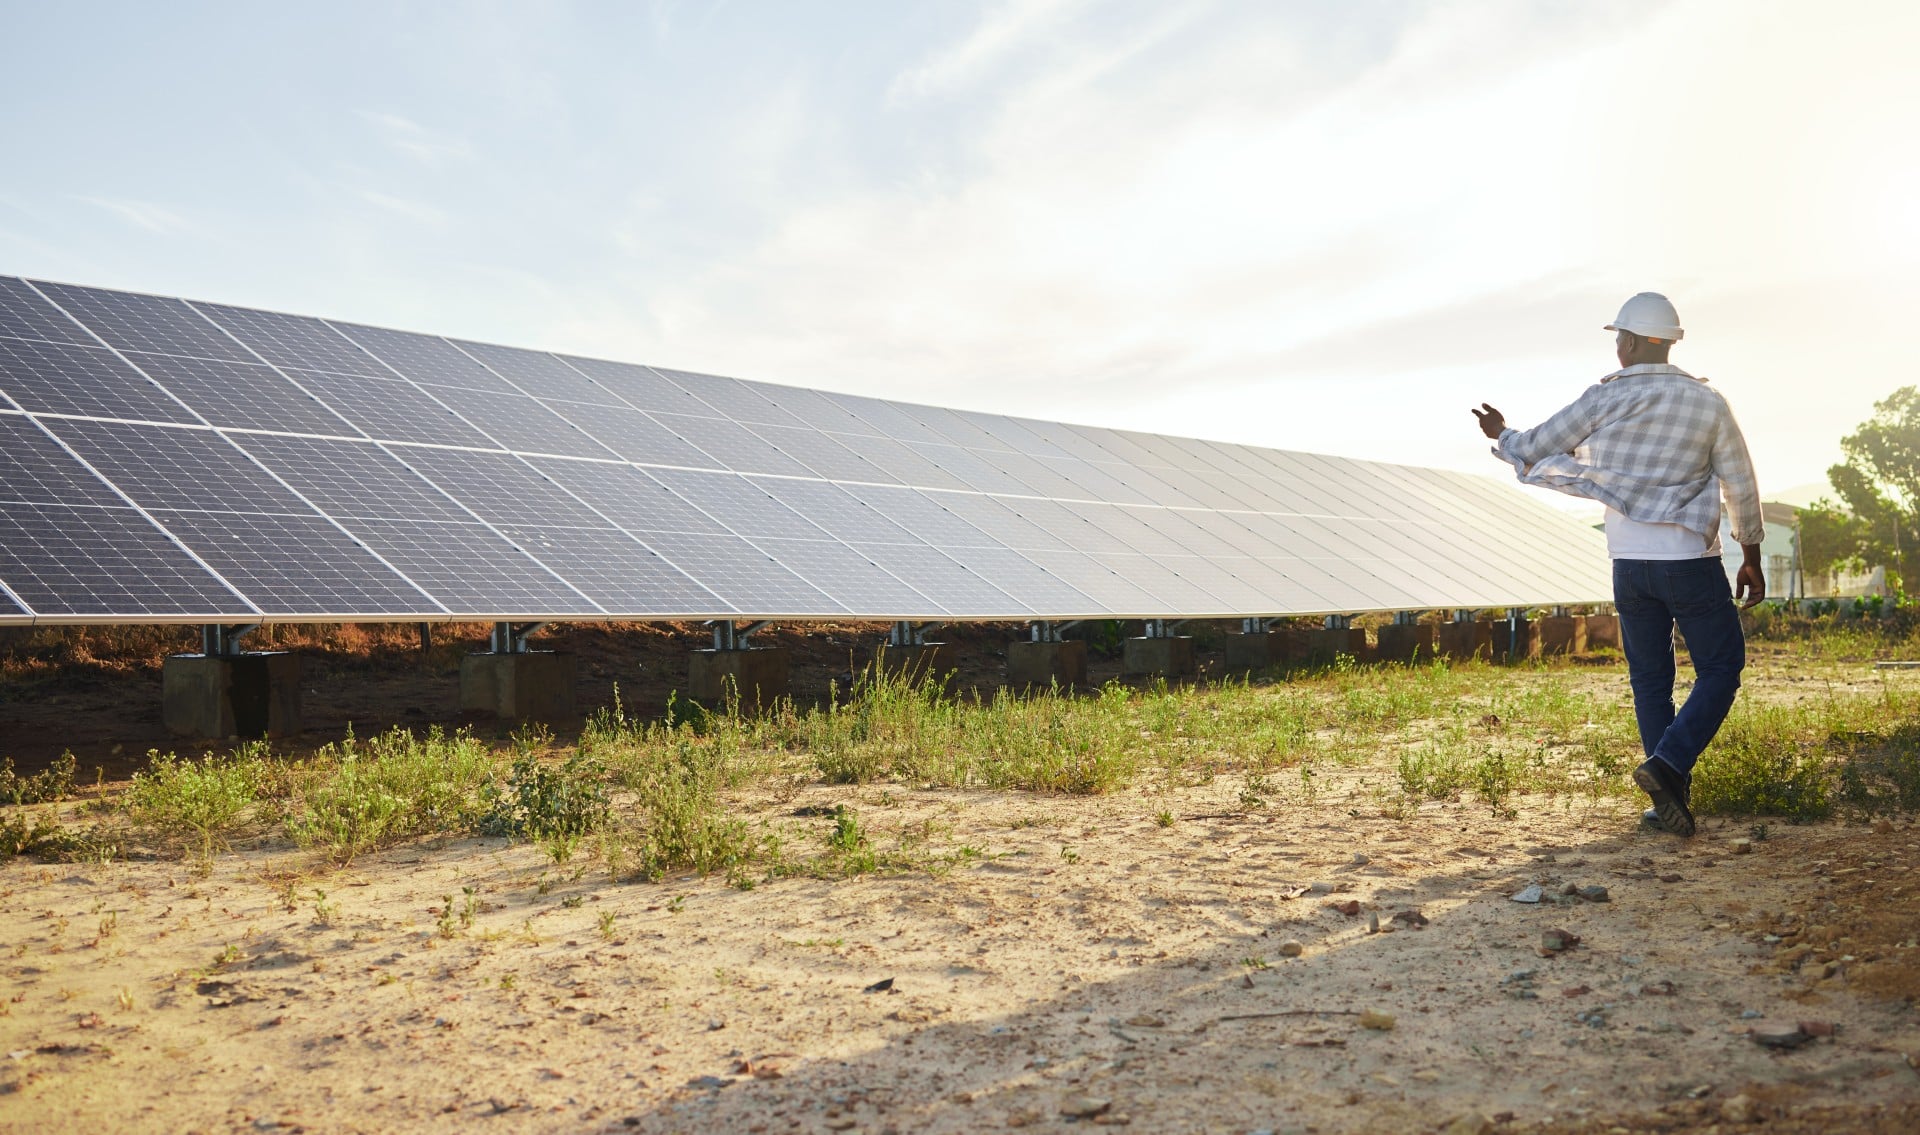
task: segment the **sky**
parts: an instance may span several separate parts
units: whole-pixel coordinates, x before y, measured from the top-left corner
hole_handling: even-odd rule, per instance
[[[898,399],[1501,474],[1467,408],[1489,400],[1521,427],[1545,417],[1615,366],[1607,323],[1632,292],[1668,293],[1688,330],[1673,361],[1713,380],[1741,418],[1766,491],[1817,483],[1875,400],[1916,379],[1909,328],[1920,298],[1920,5],[1901,0],[1808,4],[1757,0],[1181,2],[878,0],[234,4],[0,1],[0,273],[170,294]]]

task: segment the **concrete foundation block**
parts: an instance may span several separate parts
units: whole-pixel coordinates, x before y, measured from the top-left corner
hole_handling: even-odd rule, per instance
[[[720,706],[736,693],[742,710],[752,710],[768,705],[790,694],[790,655],[785,649],[768,647],[726,651],[703,649],[693,651],[690,658],[688,696],[695,701]]]
[[[1376,632],[1375,656],[1382,663],[1411,663],[1432,660],[1435,652],[1435,628],[1430,624],[1396,624],[1381,625]]]
[[[1281,630],[1232,634],[1225,636],[1225,672],[1232,674],[1256,673],[1285,664],[1291,660],[1289,633]]]
[[[1542,655],[1584,654],[1588,646],[1588,633],[1586,616],[1578,615],[1564,616],[1547,616],[1537,621],[1540,651]]]
[[[1597,650],[1603,648],[1621,650],[1621,643],[1618,616],[1614,615],[1585,615],[1586,650]]]
[[[1363,628],[1353,627],[1342,629],[1321,628],[1307,632],[1304,637],[1303,650],[1304,660],[1311,665],[1331,665],[1338,655],[1346,655],[1358,662],[1368,661],[1369,657],[1366,633]]]
[[[1063,689],[1088,685],[1088,650],[1085,641],[1070,640],[1053,642],[1017,641],[1009,643],[1006,654],[1009,686],[1015,689],[1046,689],[1056,684]]]
[[[509,654],[477,653],[463,657],[460,673],[460,707],[462,711],[490,713],[501,719],[542,721],[552,723],[571,721],[578,716],[575,693],[577,666],[575,655],[559,652],[530,652]]]
[[[1492,660],[1497,663],[1508,664],[1534,659],[1540,656],[1539,626],[1537,622],[1523,618],[1516,620],[1489,620]]]
[[[1437,627],[1436,650],[1442,656],[1453,660],[1486,659],[1491,657],[1491,624],[1486,621],[1445,622]]]
[[[1130,676],[1158,675],[1170,678],[1188,677],[1197,672],[1194,643],[1190,636],[1173,636],[1169,637],[1138,637],[1126,639],[1123,645],[1123,672]]]
[[[283,652],[263,652],[230,656],[174,655],[163,662],[163,720],[168,730],[176,735],[225,740],[288,736],[301,731],[300,656]]]

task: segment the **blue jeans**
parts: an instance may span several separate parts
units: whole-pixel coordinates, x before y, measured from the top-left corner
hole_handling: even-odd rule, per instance
[[[1648,757],[1657,757],[1689,778],[1700,754],[1716,734],[1733,704],[1745,662],[1744,634],[1720,557],[1671,561],[1615,559],[1613,565],[1615,602],[1643,748]],[[1696,675],[1695,686],[1676,714],[1673,698],[1676,670],[1673,633],[1676,623],[1686,641]]]

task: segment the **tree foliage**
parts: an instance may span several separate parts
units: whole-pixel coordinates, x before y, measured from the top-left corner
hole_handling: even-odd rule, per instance
[[[1801,515],[1802,560],[1809,571],[1818,571],[1815,554],[1832,556],[1828,563],[1884,564],[1906,594],[1920,594],[1920,388],[1908,385],[1875,405],[1873,416],[1841,441],[1845,463],[1829,468],[1829,479],[1851,516],[1839,518],[1824,501]]]

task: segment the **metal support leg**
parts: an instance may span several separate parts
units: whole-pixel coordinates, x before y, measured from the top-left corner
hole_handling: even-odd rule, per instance
[[[1419,611],[1399,611],[1394,613],[1393,625],[1417,625],[1421,614]]]
[[[208,657],[229,657],[244,653],[241,642],[245,635],[258,628],[259,623],[229,625],[212,624],[202,625],[202,654]]]
[[[752,649],[748,640],[752,634],[770,625],[769,619],[752,622],[743,626],[736,625],[731,619],[712,622],[715,651],[743,651]]]
[[[496,654],[520,654],[528,652],[527,638],[549,624],[542,622],[516,624],[509,622],[496,622],[489,639],[489,652]]]
[[[1150,638],[1169,638],[1176,637],[1178,628],[1183,625],[1186,620],[1161,619],[1145,619],[1143,637]]]
[[[1324,622],[1325,628],[1331,630],[1346,630],[1351,629],[1353,615],[1340,614],[1326,616]]]
[[[1452,621],[1456,623],[1470,623],[1474,621],[1476,613],[1473,609],[1454,609],[1452,616]]]
[[[933,622],[917,624],[903,620],[895,622],[890,630],[887,645],[891,647],[916,647],[925,645],[925,636],[943,626],[941,622]]]
[[[1258,634],[1267,633],[1278,620],[1270,617],[1246,617],[1241,620],[1241,632],[1245,634]]]
[[[1064,632],[1078,625],[1081,620],[1057,621],[1037,621],[1030,623],[1029,632],[1030,640],[1034,642],[1064,642]]]

